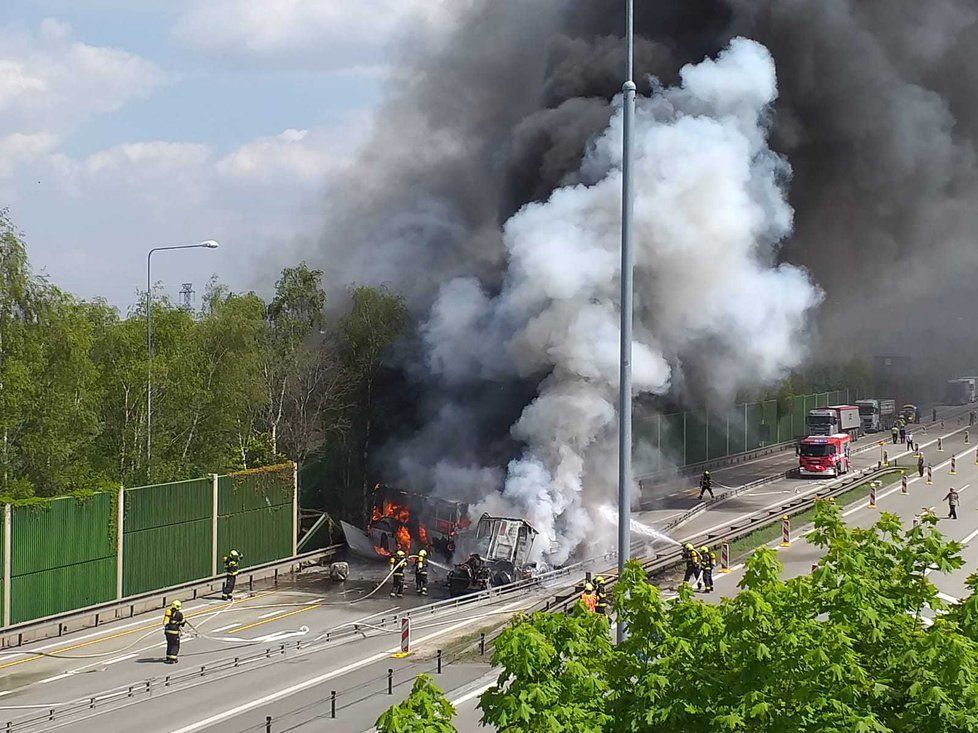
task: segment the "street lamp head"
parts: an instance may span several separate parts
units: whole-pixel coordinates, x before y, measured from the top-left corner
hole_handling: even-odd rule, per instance
[[[219,243],[214,240],[205,240],[200,242],[199,246],[210,249],[215,249],[219,247]]]

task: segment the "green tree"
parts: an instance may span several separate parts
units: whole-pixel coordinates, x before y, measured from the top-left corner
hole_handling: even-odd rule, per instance
[[[563,731],[567,733],[589,733],[602,730],[612,721],[607,711],[606,699],[610,692],[608,676],[594,673],[612,662],[610,634],[606,618],[586,611],[580,606],[569,615],[539,614],[518,618],[500,635],[495,644],[492,662],[503,670],[496,685],[484,693],[480,703],[484,723],[491,723],[497,730],[512,733],[535,733],[539,731]]]
[[[380,716],[375,725],[379,733],[455,733],[456,729],[451,723],[455,711],[453,707],[428,675],[420,674],[416,679],[410,694],[404,701],[391,707]]]
[[[978,731],[978,602],[974,595],[978,577],[971,578],[972,595],[948,610],[929,579],[930,571],[947,572],[961,567],[960,546],[939,534],[934,516],[924,518],[920,526],[905,531],[896,516],[885,514],[870,528],[847,527],[834,503],[820,502],[810,540],[825,553],[815,573],[785,580],[776,552],[763,547],[751,555],[737,595],[714,605],[696,599],[685,585],[675,599],[665,601],[637,563],[630,563],[614,589],[614,604],[629,633],[622,645],[610,647],[605,630],[595,636],[571,617],[518,619],[502,636],[494,660],[501,668],[499,684],[482,697],[483,720],[502,733],[544,730],[582,730],[650,733],[744,731],[751,733],[847,731],[917,733]],[[931,624],[923,622],[927,607],[938,614]]]

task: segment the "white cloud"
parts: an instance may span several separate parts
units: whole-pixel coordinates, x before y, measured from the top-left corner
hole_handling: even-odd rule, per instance
[[[88,45],[74,39],[70,27],[61,21],[49,18],[43,21],[35,34],[9,28],[0,29],[0,134],[45,132],[66,133],[94,115],[117,110],[129,100],[149,95],[167,80],[167,76],[157,65],[121,49]]]
[[[250,140],[223,156],[206,144],[154,141],[123,143],[78,159],[50,149],[43,140],[35,140],[36,154],[19,158],[7,157],[5,147],[17,147],[18,141],[0,138],[0,161],[9,160],[6,169],[0,164],[0,201],[10,206],[17,225],[26,232],[33,264],[47,271],[55,282],[87,298],[100,294],[121,305],[130,304],[143,276],[141,266],[148,246],[216,238],[226,246],[208,257],[177,258],[154,267],[154,279],[161,278],[173,294],[181,281],[193,281],[200,292],[210,273],[217,272],[234,288],[264,287],[276,278],[264,268],[281,266],[293,258],[297,233],[317,231],[320,216],[319,197],[326,179],[340,175],[368,129],[359,117],[348,117],[330,128],[292,129]]]
[[[423,0],[213,0],[192,5],[178,19],[173,34],[186,45],[210,56],[233,63],[274,63],[295,67],[354,72],[382,67],[386,59],[385,48],[396,33],[412,22],[429,24],[444,23],[451,14],[453,3]]]
[[[339,141],[334,130],[324,130],[288,129],[278,135],[258,138],[246,143],[230,153],[217,162],[216,169],[219,174],[238,183],[250,183],[267,184],[274,180],[291,179],[305,183],[321,184],[325,172],[342,164],[349,154],[349,140]],[[347,154],[339,152],[345,149]]]

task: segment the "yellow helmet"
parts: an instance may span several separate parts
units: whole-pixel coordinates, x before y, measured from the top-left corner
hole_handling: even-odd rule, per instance
[[[233,558],[237,558],[239,555],[238,551],[234,549],[232,549],[229,555]]]
[[[705,553],[709,552],[709,548],[706,546],[702,546],[700,549],[701,552]]]
[[[586,592],[590,592],[594,590],[593,585],[590,583],[586,583],[585,586],[585,590]]]
[[[426,557],[428,553],[426,549],[422,549],[418,552],[419,557]]]
[[[180,600],[174,600],[171,605],[172,608],[178,610],[182,608],[182,604]]]
[[[604,584],[605,580],[602,576],[598,576],[594,578],[594,582],[597,584]]]
[[[694,549],[692,544],[688,543],[687,542],[684,546],[685,549],[690,550]]]
[[[396,554],[398,556],[397,557],[401,558],[405,557],[405,555],[404,551],[399,549]]]

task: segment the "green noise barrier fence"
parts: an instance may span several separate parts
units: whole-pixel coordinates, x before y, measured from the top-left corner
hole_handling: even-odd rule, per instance
[[[805,417],[811,409],[837,404],[850,404],[855,398],[846,390],[794,396],[788,399],[736,404],[730,411],[716,413],[691,411],[653,416],[635,421],[634,430],[636,449],[635,462],[637,474],[654,473],[670,466],[687,466],[759,449],[765,446],[794,440],[805,435]]]
[[[296,525],[296,472],[293,463],[236,473],[101,493],[82,498],[68,497],[24,505],[4,505],[0,541],[2,626],[14,624],[217,575],[223,554],[235,547],[243,554],[242,568],[288,557],[295,553]]]

